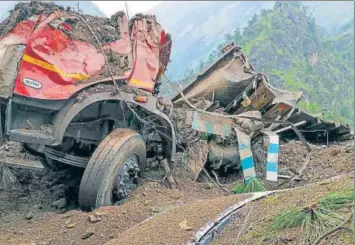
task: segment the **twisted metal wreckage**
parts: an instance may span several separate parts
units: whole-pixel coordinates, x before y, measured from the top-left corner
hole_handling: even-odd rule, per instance
[[[124,12],[118,12],[109,18],[82,15],[51,3],[37,2],[21,3],[10,12],[10,16],[0,24],[0,145],[6,141],[22,142],[26,148],[44,157],[47,161],[31,161],[17,156],[13,158],[2,157],[1,164],[19,168],[43,169],[45,163],[50,169],[70,165],[85,169],[79,192],[79,205],[85,209],[119,203],[132,193],[139,173],[145,166],[147,158],[156,158],[169,171],[168,160],[173,162],[176,150],[188,146],[188,164],[197,177],[202,169],[208,175],[207,169],[216,176],[216,172],[223,173],[239,171],[241,166],[245,177],[256,177],[254,158],[259,158],[257,151],[264,148],[268,153],[266,164],[266,180],[277,181],[278,169],[279,138],[284,139],[300,138],[308,147],[306,140],[322,142],[350,139],[353,135],[348,126],[324,121],[301,110],[296,105],[302,96],[302,92],[289,92],[272,87],[265,76],[254,71],[239,46],[231,44],[224,47],[222,57],[208,67],[188,86],[172,99],[175,107],[172,111],[171,101],[164,98],[157,98],[162,77],[169,62],[172,44],[170,34],[165,32],[154,16],[138,14],[129,20]],[[168,175],[169,184],[173,184],[173,179]],[[191,110],[186,110],[184,102],[189,106]]]
[[[278,168],[279,138],[287,140],[297,138],[303,141],[309,151],[312,151],[307,141],[329,144],[329,141],[341,141],[353,138],[353,133],[349,126],[323,120],[304,111],[297,106],[297,102],[302,98],[304,92],[294,92],[282,90],[272,86],[265,75],[256,72],[243,53],[238,45],[231,43],[222,50],[223,54],[218,60],[203,70],[192,83],[185,88],[172,99],[176,107],[183,106],[184,101],[192,110],[188,111],[185,123],[201,133],[206,133],[209,137],[195,141],[192,151],[200,150],[200,153],[189,154],[189,166],[195,173],[197,177],[203,168],[207,167],[215,171],[223,169],[226,173],[242,167],[244,177],[247,181],[251,177],[256,177],[252,148],[262,148],[267,151],[266,168],[266,180],[273,181],[278,181]]]

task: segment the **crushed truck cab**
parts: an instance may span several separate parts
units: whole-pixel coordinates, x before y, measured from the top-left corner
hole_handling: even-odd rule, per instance
[[[174,129],[166,113],[170,105],[158,107],[159,99],[155,96],[159,90],[161,76],[169,63],[171,46],[171,36],[162,29],[154,16],[138,14],[129,21],[123,12],[118,12],[110,18],[104,18],[79,14],[51,3],[38,2],[18,3],[0,28],[0,141],[10,140],[24,143],[26,148],[44,156],[48,167],[55,169],[68,165],[85,168],[79,200],[81,206],[87,209],[104,205],[111,205],[125,199],[133,188],[140,171],[144,166],[146,157],[155,156],[173,161],[175,150],[175,138]],[[144,120],[149,117],[150,124]],[[11,166],[17,165],[12,161]]]

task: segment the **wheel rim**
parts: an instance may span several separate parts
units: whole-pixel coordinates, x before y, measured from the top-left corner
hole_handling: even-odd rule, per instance
[[[131,156],[127,158],[121,166],[119,170],[118,176],[114,185],[114,187],[112,193],[112,204],[115,205],[120,205],[125,199],[131,195],[137,183],[138,177],[140,170],[138,166],[139,160],[138,162],[138,157],[135,155],[131,155]]]

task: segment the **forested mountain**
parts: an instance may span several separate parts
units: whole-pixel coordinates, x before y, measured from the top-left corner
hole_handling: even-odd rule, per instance
[[[240,45],[257,71],[262,72],[268,75],[272,84],[278,87],[291,90],[303,90],[306,98],[299,105],[311,113],[317,114],[324,112],[324,118],[336,120],[340,122],[352,124],[353,119],[354,89],[354,22],[353,18],[341,26],[331,35],[325,34],[316,23],[316,20],[305,5],[299,2],[288,2],[277,2],[273,8],[268,10],[262,9],[259,15],[254,15],[242,30],[238,28],[224,37],[217,48],[208,53],[207,58],[201,59],[197,68],[185,71],[185,83],[220,55],[219,50],[227,43],[233,41]]]
[[[241,31],[246,26],[248,22],[255,14],[259,14],[263,10],[273,9],[276,1],[164,1],[148,12],[156,15],[158,20],[164,28],[172,34],[173,44],[172,61],[169,67],[168,73],[172,79],[177,79],[183,77],[187,69],[192,68],[198,68],[200,59],[206,59],[211,51],[218,45],[227,33],[231,33],[238,27]],[[337,31],[354,16],[354,3],[351,1],[303,1],[303,5],[308,8],[308,13],[314,17],[316,24],[321,32],[328,35]]]

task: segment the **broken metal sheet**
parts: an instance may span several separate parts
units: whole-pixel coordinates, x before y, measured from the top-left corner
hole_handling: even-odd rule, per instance
[[[267,85],[268,87],[276,96],[273,101],[272,103],[275,104],[283,102],[287,102],[292,105],[295,106],[300,99],[302,98],[303,94],[303,92],[302,91],[296,92],[289,91],[276,88],[277,87],[273,87],[269,82]]]
[[[231,119],[214,115],[200,113],[196,111],[191,114],[193,115],[192,116],[193,120],[192,119],[191,127],[196,130],[210,134],[221,135],[219,136],[225,137],[229,136],[232,124],[233,123]],[[185,119],[188,120],[190,119]]]
[[[237,127],[234,128],[234,129],[237,135],[238,140],[238,144],[241,162],[242,164],[243,175],[245,180],[251,180],[251,178],[255,178],[256,176],[253,157],[251,149],[251,141],[249,136],[247,135]]]
[[[278,178],[278,166],[279,146],[279,137],[277,134],[270,131],[261,131],[261,132],[269,137],[268,153],[267,157],[266,170],[266,180],[270,181],[277,182]]]
[[[0,165],[2,164],[9,167],[23,169],[28,169],[36,171],[40,171],[40,170],[44,169],[44,167],[42,163],[39,160],[37,161],[24,160],[24,159],[12,157],[2,157],[4,158],[0,159]]]
[[[214,99],[220,101],[221,105],[225,106],[232,100],[250,84],[255,76],[250,65],[247,64],[244,55],[241,54],[239,46],[234,46],[219,59],[214,63],[205,69],[202,73],[197,76],[197,78],[182,91],[186,98],[190,99],[198,97],[199,98],[211,99],[214,93]],[[174,103],[178,103],[182,99],[179,93],[172,100]]]
[[[265,82],[261,82],[260,85],[257,86],[253,92],[247,99],[251,102],[246,105],[245,107],[242,101],[242,106],[237,109],[236,114],[251,110],[259,110],[271,102],[276,96],[268,87]]]
[[[264,119],[268,119],[272,120],[278,118],[276,117],[281,116],[281,118],[285,116],[289,113],[293,106],[285,102],[280,102],[271,106],[271,108],[267,110],[263,116]]]

